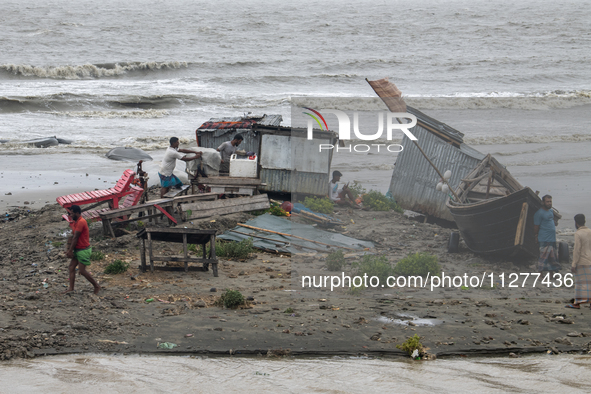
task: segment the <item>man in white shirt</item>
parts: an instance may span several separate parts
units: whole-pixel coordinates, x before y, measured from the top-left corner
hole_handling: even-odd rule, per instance
[[[237,149],[237,148],[243,140],[243,136],[240,134],[236,134],[233,139],[233,140],[222,143],[216,150],[221,153],[221,158],[220,173],[225,173],[225,174],[229,173],[230,159]]]
[[[175,187],[179,188],[184,183],[177,177],[173,174],[173,172],[176,166],[176,160],[190,161],[199,159],[203,153],[185,149],[179,149],[179,139],[173,136],[170,140],[170,145],[167,149],[161,163],[159,174],[161,185],[160,195],[162,199],[165,194],[169,191],[171,187]],[[195,157],[187,157],[181,153],[190,154],[195,154]]]
[[[355,198],[350,190],[346,184],[340,189],[338,183],[343,175],[338,171],[333,171],[333,178],[329,184],[329,191],[328,195],[331,201],[332,201],[339,205],[349,205],[355,208],[362,208],[355,202]]]

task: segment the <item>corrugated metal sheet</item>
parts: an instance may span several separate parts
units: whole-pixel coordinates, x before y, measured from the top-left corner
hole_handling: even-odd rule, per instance
[[[199,134],[200,145],[203,147],[217,149],[223,142],[230,141],[234,135],[240,133],[244,139],[238,148],[250,152],[255,152],[258,156],[259,152],[259,145],[260,135],[255,134],[251,129],[228,129],[226,130],[200,130],[198,136]]]
[[[245,129],[222,128],[224,129],[198,129],[199,140],[202,147],[217,149],[222,143],[231,140],[235,134],[241,134],[244,139],[239,148],[249,152],[254,152],[259,156],[260,134],[251,128]],[[239,122],[248,119],[260,119],[255,124],[267,126],[280,126],[282,119],[282,115],[265,115],[261,117],[259,116],[212,118],[207,122]]]
[[[270,169],[294,169],[298,171],[316,173],[328,173],[330,166],[330,159],[329,150],[319,154],[319,144],[330,144],[332,140],[316,138],[312,140],[284,135],[264,134],[262,136],[261,166]]]
[[[402,143],[404,149],[398,156],[391,180],[390,191],[400,205],[406,209],[431,215],[443,219],[454,221],[445,204],[447,196],[442,192],[435,190],[440,177],[423,156],[413,142],[404,136]],[[419,145],[434,164],[442,173],[449,169],[453,173],[449,184],[455,188],[463,177],[467,174],[483,159],[485,155],[464,144],[457,148],[443,140],[424,128],[417,125],[411,131],[417,137]]]
[[[325,196],[328,191],[329,176],[328,171],[325,173],[314,173],[294,171],[287,169],[271,169],[261,168],[260,176],[262,183],[267,184],[261,190],[267,192],[277,192],[303,194],[308,194],[321,196]]]

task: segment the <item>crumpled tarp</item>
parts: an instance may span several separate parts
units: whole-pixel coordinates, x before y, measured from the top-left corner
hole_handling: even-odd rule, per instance
[[[366,248],[374,248],[373,242],[359,240],[354,238],[348,237],[338,233],[320,230],[310,225],[295,223],[285,218],[272,215],[268,213],[250,220],[245,223],[247,225],[273,231],[290,234],[331,245],[330,247],[296,238],[255,230],[240,226],[226,232],[218,237],[225,240],[240,241],[249,238],[249,235],[240,234],[235,232],[250,234],[272,239],[273,240],[269,240],[252,237],[254,246],[256,248],[268,251],[296,254],[299,253],[307,253],[311,251],[322,251],[328,253],[340,249],[344,247],[356,249],[360,251]]]
[[[186,173],[194,177],[197,173],[197,169],[202,165],[203,170],[206,176],[219,176],[219,171],[221,162],[221,158],[220,154],[217,150],[212,148],[195,147],[191,149],[202,153],[202,157],[199,159],[186,162]]]

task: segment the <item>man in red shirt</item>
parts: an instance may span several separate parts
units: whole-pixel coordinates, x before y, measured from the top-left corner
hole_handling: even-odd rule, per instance
[[[70,218],[74,221],[69,225],[72,229],[73,233],[71,240],[69,240],[66,255],[72,259],[69,265],[69,288],[64,293],[69,293],[74,291],[75,277],[75,272],[77,265],[79,270],[80,275],[84,276],[94,287],[94,294],[97,294],[101,288],[94,278],[90,274],[85,268],[91,264],[90,258],[92,251],[89,240],[89,230],[88,225],[85,219],[81,217],[81,208],[77,205],[73,205],[69,208]]]

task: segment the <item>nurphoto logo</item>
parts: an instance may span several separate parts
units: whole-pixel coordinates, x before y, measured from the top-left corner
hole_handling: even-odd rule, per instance
[[[348,114],[341,110],[329,109],[323,109],[317,110],[305,107],[302,113],[309,116],[307,124],[307,139],[312,141],[313,137],[314,123],[318,125],[321,131],[329,131],[328,125],[323,114],[332,114],[336,116],[338,121],[338,130],[339,140],[348,140],[355,139],[365,141],[375,141],[381,139],[384,132],[384,117],[386,125],[386,140],[391,141],[395,130],[401,131],[412,141],[418,140],[409,129],[413,128],[417,124],[417,120],[415,116],[409,113],[377,112],[378,120],[378,131],[372,134],[365,134],[360,131],[359,124],[359,116],[358,112],[353,112],[353,130],[354,138],[351,137],[351,122]],[[370,150],[374,145],[379,153],[381,147],[385,147],[390,152],[395,153],[403,151],[403,146],[399,144],[389,144],[375,143],[373,144],[358,144],[341,146],[329,144],[319,144],[319,151],[334,149],[336,152],[343,151],[364,153]],[[403,123],[402,119],[410,120],[410,123]]]

